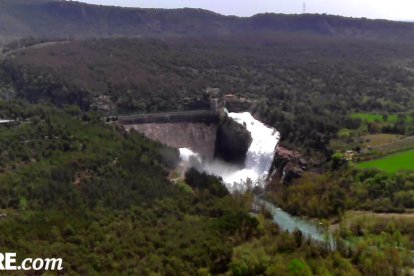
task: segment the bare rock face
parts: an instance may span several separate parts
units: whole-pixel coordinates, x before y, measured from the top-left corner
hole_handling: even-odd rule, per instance
[[[244,164],[246,158],[246,154],[252,142],[252,138],[250,132],[243,126],[236,122],[232,119],[227,117],[219,125],[217,131],[217,135],[215,149],[215,157],[222,159],[225,161],[236,164]]]
[[[281,183],[288,184],[294,179],[301,177],[305,170],[307,170],[307,162],[301,157],[300,153],[278,146],[276,152],[273,163],[271,169],[272,173],[272,182],[277,181]]]

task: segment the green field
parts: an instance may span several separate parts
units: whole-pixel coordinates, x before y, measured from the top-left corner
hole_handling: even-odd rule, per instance
[[[380,114],[362,113],[353,113],[355,114],[351,114],[351,117],[355,119],[361,119],[361,120],[369,123],[370,122],[381,122],[396,123],[398,120],[398,115],[390,115],[386,116],[386,121],[384,117],[384,116]],[[413,118],[410,116],[406,116],[406,122],[409,123],[413,121]]]
[[[414,150],[405,151],[400,153],[389,155],[385,157],[365,162],[359,163],[358,167],[362,169],[376,168],[382,170],[392,173],[402,170],[414,170]]]

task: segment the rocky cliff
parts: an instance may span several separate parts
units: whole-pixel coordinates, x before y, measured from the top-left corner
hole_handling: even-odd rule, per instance
[[[301,157],[300,153],[295,151],[289,150],[279,145],[276,150],[275,155],[271,169],[271,176],[269,180],[273,183],[282,183],[286,184],[290,183],[293,179],[301,177],[304,171],[307,170],[307,162]]]
[[[217,132],[217,137],[215,145],[215,157],[219,158],[227,162],[231,163],[240,164],[244,164],[246,158],[246,154],[252,141],[251,133],[243,126],[236,122],[231,118],[227,117],[219,124]]]

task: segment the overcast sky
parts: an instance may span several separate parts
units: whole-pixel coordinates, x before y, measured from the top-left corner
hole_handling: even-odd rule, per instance
[[[266,12],[283,13],[301,13],[303,8],[303,3],[306,2],[306,10],[310,13],[325,13],[356,17],[383,18],[395,20],[409,20],[414,19],[414,0],[305,0],[209,0],[80,0],[83,2],[106,5],[112,5],[133,7],[154,8],[178,8],[187,7],[208,9],[219,13],[229,15],[250,16],[254,14]]]

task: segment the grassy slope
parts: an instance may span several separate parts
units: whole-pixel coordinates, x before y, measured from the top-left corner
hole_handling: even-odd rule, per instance
[[[358,167],[364,169],[372,168],[376,168],[392,173],[402,170],[414,170],[414,150],[410,150],[396,154],[387,156],[386,157],[358,164]]]
[[[381,122],[396,123],[398,120],[398,116],[396,115],[390,115],[385,119],[382,114],[363,113],[355,113],[351,115],[351,117],[356,119],[360,119],[367,122]],[[406,122],[412,122],[413,120],[413,118],[409,116],[406,117]]]
[[[379,134],[371,134],[363,136],[361,138],[364,142],[364,146],[372,146],[370,147],[386,145],[395,142],[397,142],[405,136],[400,135],[381,133]]]

